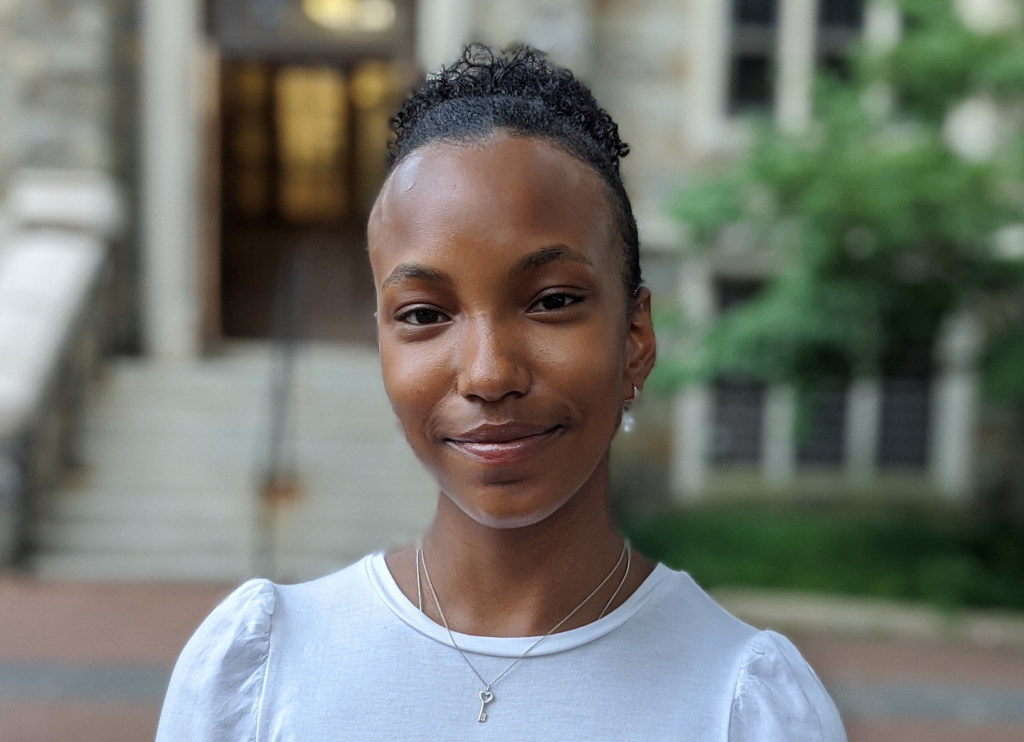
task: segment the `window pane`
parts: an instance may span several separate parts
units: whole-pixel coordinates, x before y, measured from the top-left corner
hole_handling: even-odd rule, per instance
[[[733,59],[730,93],[730,110],[734,113],[757,111],[765,111],[770,109],[772,101],[772,80],[770,59],[765,56],[740,56]]]
[[[346,180],[348,128],[345,79],[341,72],[331,67],[309,67],[291,66],[280,69],[276,78],[276,121],[280,159],[279,210],[287,220],[298,223],[335,221],[344,215],[348,197]]]
[[[778,0],[734,0],[734,20],[737,25],[771,25],[775,23],[777,18],[777,12]]]
[[[846,390],[841,387],[818,390],[810,395],[808,412],[807,429],[802,431],[798,449],[798,461],[802,464],[837,466],[842,464],[844,459],[846,418]]]
[[[863,21],[863,0],[821,0],[819,11],[819,22],[822,26],[831,27],[838,27],[859,29]]]
[[[756,382],[724,380],[715,384],[713,438],[711,444],[711,459],[718,464],[758,464],[761,459],[764,397],[764,385]]]
[[[900,467],[923,468],[927,465],[930,415],[930,385],[927,379],[886,379],[883,383],[883,389],[879,457],[879,464],[884,467]]]

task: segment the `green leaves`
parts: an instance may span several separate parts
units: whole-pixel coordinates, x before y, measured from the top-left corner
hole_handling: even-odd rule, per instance
[[[1017,131],[990,162],[967,162],[950,150],[945,130],[947,111],[978,91],[996,95],[1007,111],[1024,103],[1024,33],[1020,29],[982,36],[965,28],[953,13],[951,0],[900,0],[906,18],[904,39],[887,57],[874,57],[864,48],[855,57],[853,82],[823,79],[815,91],[816,124],[805,137],[789,137],[760,122],[750,152],[732,168],[696,182],[678,194],[673,211],[689,225],[696,246],[713,260],[719,252],[738,249],[723,241],[737,223],[754,235],[755,249],[772,254],[782,269],[755,300],[726,314],[707,331],[699,353],[690,338],[687,353],[667,353],[669,368],[661,377],[680,380],[736,373],[756,378],[814,385],[826,377],[876,371],[899,349],[930,346],[940,322],[956,309],[983,306],[991,295],[1005,296],[1021,284],[1021,272],[993,253],[990,236],[1002,225],[1024,220],[1024,142]],[[1004,356],[1024,377],[1024,351]],[[890,111],[873,104],[871,98],[890,94],[895,103]]]
[[[756,507],[748,503],[741,506],[698,509],[625,523],[625,529],[636,549],[675,568],[688,570],[705,587],[742,586],[777,589],[812,590],[926,601],[945,608],[965,606],[1024,608],[1024,527],[968,521],[960,514],[948,515],[920,512],[875,512],[862,514],[798,507]]]

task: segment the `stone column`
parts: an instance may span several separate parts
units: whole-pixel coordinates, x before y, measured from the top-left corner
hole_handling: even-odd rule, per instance
[[[771,489],[778,490],[784,489],[792,485],[796,464],[796,447],[795,434],[796,412],[796,395],[792,386],[779,384],[769,386],[766,395],[762,431],[762,471],[766,482]]]
[[[12,161],[15,152],[14,137],[16,112],[18,107],[18,89],[16,73],[14,42],[12,27],[14,20],[15,0],[0,0],[0,205],[2,205],[8,176],[14,165]]]
[[[186,359],[197,355],[200,347],[201,297],[198,276],[198,200],[201,194],[198,155],[201,130],[200,110],[202,98],[199,58],[199,14],[196,0],[142,0],[142,60],[141,81],[142,171],[141,178],[144,346],[152,356],[162,359]]]
[[[417,10],[417,58],[421,68],[430,72],[454,61],[464,45],[470,41],[473,30],[474,4],[473,0],[419,0]]]
[[[801,134],[810,125],[812,110],[812,97],[816,54],[817,0],[781,0],[778,34],[778,74],[776,82],[775,121],[781,131],[791,134]]]
[[[889,52],[899,43],[902,33],[902,16],[894,0],[873,0],[865,7],[864,30],[864,40],[868,47],[876,54],[884,54]]]
[[[528,43],[550,54],[554,61],[571,69],[576,76],[586,81],[590,80],[594,62],[594,20],[591,0],[532,0],[529,19],[522,38]]]
[[[847,393],[847,410],[845,434],[845,466],[847,479],[852,489],[862,490],[869,486],[874,479],[877,467],[880,431],[882,394],[880,381],[876,378],[857,378],[852,382]]]
[[[685,138],[694,149],[704,152],[712,152],[721,148],[725,142],[727,122],[730,31],[730,9],[732,4],[723,0],[692,0],[688,35],[689,59],[687,85],[687,115]]]
[[[932,399],[933,411],[930,434],[930,468],[932,480],[938,491],[947,499],[959,503],[966,503],[972,492],[974,469],[974,445],[979,399],[979,380],[976,365],[983,341],[983,331],[977,319],[969,313],[961,313],[950,318],[942,329],[936,348],[938,372],[933,382]]]
[[[705,488],[712,409],[711,389],[701,384],[693,384],[678,391],[673,399],[672,424],[673,437],[671,458],[670,485],[673,501],[682,504],[698,498]],[[685,321],[692,323],[697,333],[714,318],[714,293],[710,267],[705,260],[691,260],[682,266],[680,274],[679,301],[685,316]],[[694,352],[698,352],[695,337]]]

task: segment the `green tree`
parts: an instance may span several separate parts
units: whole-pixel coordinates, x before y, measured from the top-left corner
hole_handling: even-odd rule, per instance
[[[986,328],[985,376],[987,393],[1024,410],[1024,245],[1000,248],[993,236],[1008,225],[1024,222],[1024,139],[1017,124],[1024,106],[1024,31],[1018,23],[985,32],[969,29],[958,15],[952,0],[896,0],[904,18],[902,40],[885,54],[862,45],[854,52],[850,79],[822,76],[815,87],[814,124],[804,136],[786,136],[766,122],[754,122],[755,134],[750,150],[732,167],[680,192],[674,209],[690,228],[692,250],[713,250],[726,226],[743,224],[776,260],[779,271],[754,300],[725,314],[702,338],[699,347],[679,341],[662,366],[660,382],[671,384],[728,373],[793,383],[805,390],[834,377],[883,373],[888,359],[911,347],[930,347],[942,322],[956,311],[970,310]],[[997,110],[1004,132],[990,152],[955,151],[950,142],[951,113],[956,110],[962,118]],[[681,335],[684,324],[666,328]],[[1024,17],[1022,0],[1006,0],[1016,4]]]

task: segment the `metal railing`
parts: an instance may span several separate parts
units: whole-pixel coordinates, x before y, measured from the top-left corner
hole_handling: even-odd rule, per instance
[[[55,487],[78,462],[79,429],[88,385],[95,374],[101,348],[103,285],[106,274],[106,237],[114,227],[117,208],[116,189],[102,174],[27,171],[14,178],[7,207],[16,226],[7,236],[0,236],[0,565],[19,564],[32,545],[31,527],[44,494]]]

